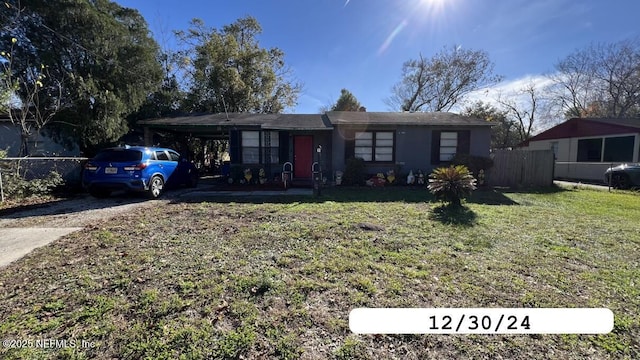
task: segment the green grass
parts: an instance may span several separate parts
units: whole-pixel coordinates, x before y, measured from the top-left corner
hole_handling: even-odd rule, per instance
[[[182,358],[367,359],[482,358],[629,359],[640,358],[640,196],[632,193],[550,188],[532,192],[477,191],[460,211],[435,203],[426,190],[395,188],[387,189],[327,189],[320,199],[306,198],[221,200],[197,203],[169,203],[143,213],[127,214],[61,239],[0,270],[0,339],[57,339],[93,341],[94,348],[40,349],[0,349],[1,358],[140,358],[167,359]],[[616,314],[614,331],[606,335],[437,335],[375,336],[351,334],[348,327],[348,311],[361,306],[374,307],[608,307]],[[376,226],[371,229],[362,228],[362,223]]]

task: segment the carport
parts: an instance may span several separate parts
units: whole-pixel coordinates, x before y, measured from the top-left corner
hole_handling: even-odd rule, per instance
[[[259,114],[223,113],[221,114],[200,114],[139,121],[140,125],[144,126],[144,141],[147,146],[153,145],[153,134],[160,132],[171,133],[179,136],[194,137],[203,139],[222,140],[227,142],[230,159],[229,176],[234,179],[242,178],[244,172],[248,169],[257,175],[261,168],[268,179],[279,179],[284,168],[292,170],[292,181],[298,185],[311,185],[312,165],[317,162],[324,169],[326,174],[331,172],[331,145],[333,128],[325,114]]]

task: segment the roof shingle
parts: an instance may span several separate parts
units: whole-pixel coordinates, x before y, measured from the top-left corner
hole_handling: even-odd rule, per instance
[[[330,130],[337,125],[359,125],[363,124],[378,125],[420,125],[443,126],[492,126],[489,122],[475,118],[452,113],[441,112],[345,112],[334,111],[323,114],[255,114],[231,113],[190,115],[140,121],[139,124],[155,127],[198,127],[202,126],[215,127],[240,126],[252,126],[275,130]]]

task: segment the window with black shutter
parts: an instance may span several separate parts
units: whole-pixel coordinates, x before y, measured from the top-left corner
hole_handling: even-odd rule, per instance
[[[394,156],[395,142],[395,133],[392,131],[368,131],[364,132],[354,132],[354,140],[347,141],[345,145],[346,157],[348,158],[352,156],[357,158],[361,158],[366,162],[393,162],[395,158]]]
[[[435,130],[432,131],[431,154],[431,163],[434,164],[447,163],[451,161],[456,154],[470,154],[470,130],[448,131]]]

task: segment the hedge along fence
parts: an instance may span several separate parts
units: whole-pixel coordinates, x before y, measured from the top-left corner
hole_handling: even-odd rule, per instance
[[[59,174],[64,185],[68,187],[77,187],[81,186],[81,178],[82,170],[87,158],[71,157],[23,157],[19,158],[0,158],[0,176],[2,176],[3,194],[7,195],[7,189],[10,185],[11,178],[17,177],[28,182],[32,182],[50,179],[53,173]]]
[[[534,187],[549,186],[553,184],[555,160],[553,150],[498,150],[492,154],[493,166],[488,173],[487,179],[490,185],[497,186],[522,187]]]

